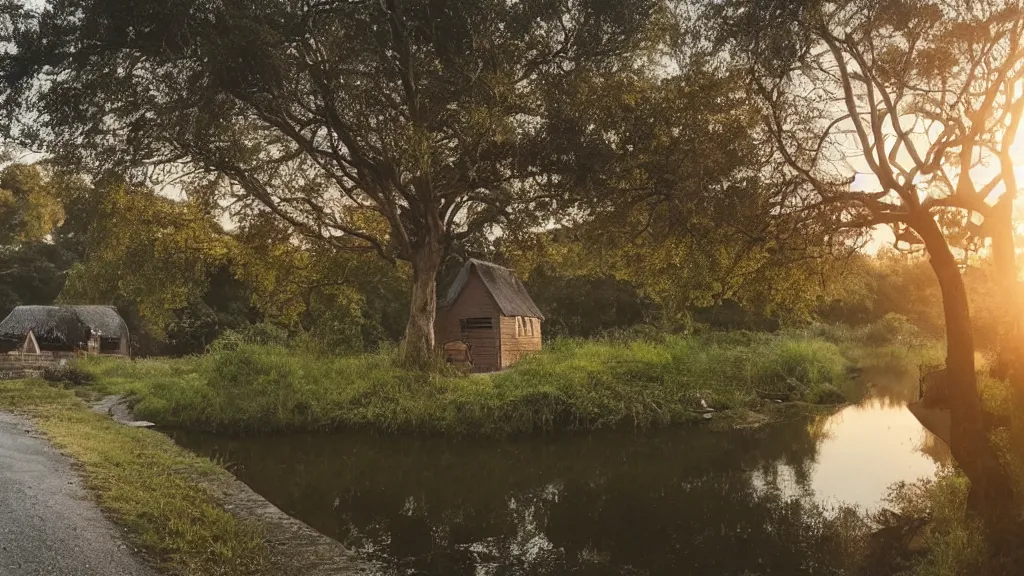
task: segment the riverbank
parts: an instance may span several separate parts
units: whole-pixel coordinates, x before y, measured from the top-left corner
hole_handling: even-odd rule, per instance
[[[127,532],[131,544],[142,551],[155,567],[168,573],[189,576],[216,574],[223,576],[256,576],[283,573],[338,574],[345,566],[342,547],[290,519],[250,491],[216,463],[186,451],[161,433],[119,425],[104,415],[94,413],[76,393],[38,380],[0,381],[0,409],[27,416],[52,445],[79,464],[84,483],[102,509]],[[331,553],[331,563],[319,558],[325,548]],[[322,565],[323,571],[310,569]]]
[[[610,429],[646,430],[707,419],[726,418],[745,413],[777,414],[777,402],[835,406],[855,395],[849,373],[851,366],[836,344],[801,334],[766,334],[740,332],[685,336],[664,336],[652,341],[593,340],[559,340],[548,345],[544,351],[501,373],[465,376],[416,372],[403,369],[392,352],[342,357],[314,355],[282,347],[241,345],[195,358],[128,361],[92,360],[80,365],[95,377],[94,387],[106,394],[124,394],[132,399],[136,416],[164,427],[243,434],[292,431],[321,432],[348,429],[368,429],[389,433],[418,433],[499,437],[519,434]]]

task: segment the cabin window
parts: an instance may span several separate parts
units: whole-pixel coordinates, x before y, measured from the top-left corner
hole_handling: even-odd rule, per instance
[[[528,318],[529,324],[529,335],[531,336],[535,336],[534,322],[534,318],[530,318],[529,320]]]
[[[493,318],[464,318],[460,320],[460,327],[462,331],[485,330],[493,330]]]

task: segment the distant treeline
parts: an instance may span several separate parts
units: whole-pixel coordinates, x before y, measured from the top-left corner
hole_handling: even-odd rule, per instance
[[[215,218],[216,211],[114,180],[89,184],[81,179],[62,177],[41,166],[14,165],[0,173],[0,217],[8,222],[0,254],[0,314],[22,304],[95,303],[115,305],[131,326],[136,353],[147,355],[182,355],[200,353],[226,330],[274,333],[268,338],[302,338],[328,352],[365,351],[402,338],[408,312],[408,265],[389,263],[368,252],[335,250],[300,238],[267,217],[227,229]],[[700,324],[715,329],[771,330],[818,320],[856,325],[874,322],[889,313],[899,313],[926,332],[941,337],[944,325],[937,284],[926,260],[886,252],[876,258],[857,253],[823,259],[780,273],[773,281],[728,287],[721,281],[678,269],[656,274],[638,264],[622,265],[622,254],[597,248],[577,234],[547,232],[494,242],[484,237],[469,250],[448,257],[438,280],[442,289],[454,277],[465,254],[492,259],[516,268],[546,317],[545,336],[593,337],[611,331],[648,330],[682,333]],[[976,298],[975,317],[982,345],[994,339],[993,319],[982,298]],[[982,296],[992,287],[985,268],[970,268],[965,275],[972,295]]]

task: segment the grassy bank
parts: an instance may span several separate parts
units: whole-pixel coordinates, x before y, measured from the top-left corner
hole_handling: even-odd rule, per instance
[[[53,444],[80,464],[87,487],[94,493],[100,506],[127,529],[131,541],[159,566],[181,576],[204,575],[242,576],[267,573],[268,555],[260,530],[238,520],[223,508],[205,486],[204,480],[214,481],[227,473],[208,460],[197,457],[178,447],[163,434],[117,425],[108,418],[94,413],[73,393],[38,380],[0,382],[0,409],[29,415]]]
[[[177,360],[93,361],[84,364],[104,392],[130,394],[136,401],[136,416],[167,426],[222,432],[252,433],[293,430],[317,431],[350,428],[368,428],[391,432],[503,435],[558,430],[587,430],[609,428],[649,429],[699,419],[705,405],[716,410],[757,410],[774,399],[826,404],[843,403],[848,363],[834,344],[798,335],[730,333],[699,336],[671,336],[652,341],[556,341],[512,369],[497,374],[464,376],[422,374],[402,369],[391,352],[342,357],[308,355],[285,348],[246,345],[197,357]]]

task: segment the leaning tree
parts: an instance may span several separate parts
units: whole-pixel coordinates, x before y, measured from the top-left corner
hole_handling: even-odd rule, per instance
[[[954,456],[972,482],[972,503],[992,511],[1013,497],[1009,477],[988,440],[976,378],[971,319],[956,246],[951,245],[951,229],[971,226],[983,218],[992,238],[991,247],[1008,285],[1016,291],[1016,272],[1009,215],[1017,191],[1011,170],[986,168],[992,160],[1007,160],[1021,117],[1021,32],[1024,28],[1019,7],[1012,3],[851,0],[828,2],[816,0],[782,3],[769,0],[733,0],[716,5],[716,16],[726,23],[735,61],[749,72],[751,88],[762,106],[764,124],[783,163],[810,185],[812,193],[793,209],[833,208],[827,212],[840,228],[892,227],[898,242],[924,246],[940,287],[947,332],[947,381],[952,421],[951,448]]]
[[[342,250],[365,250],[412,264],[411,311],[405,334],[407,360],[422,363],[433,348],[437,272],[447,250],[463,239],[502,224],[522,207],[529,209],[544,173],[535,158],[554,77],[613,73],[638,61],[657,20],[656,0],[324,0],[52,0],[40,11],[4,3],[6,50],[2,58],[7,137],[50,155],[57,164],[93,173],[114,169],[153,181],[203,182],[202,190],[216,191],[239,219],[267,211],[298,232]]]

